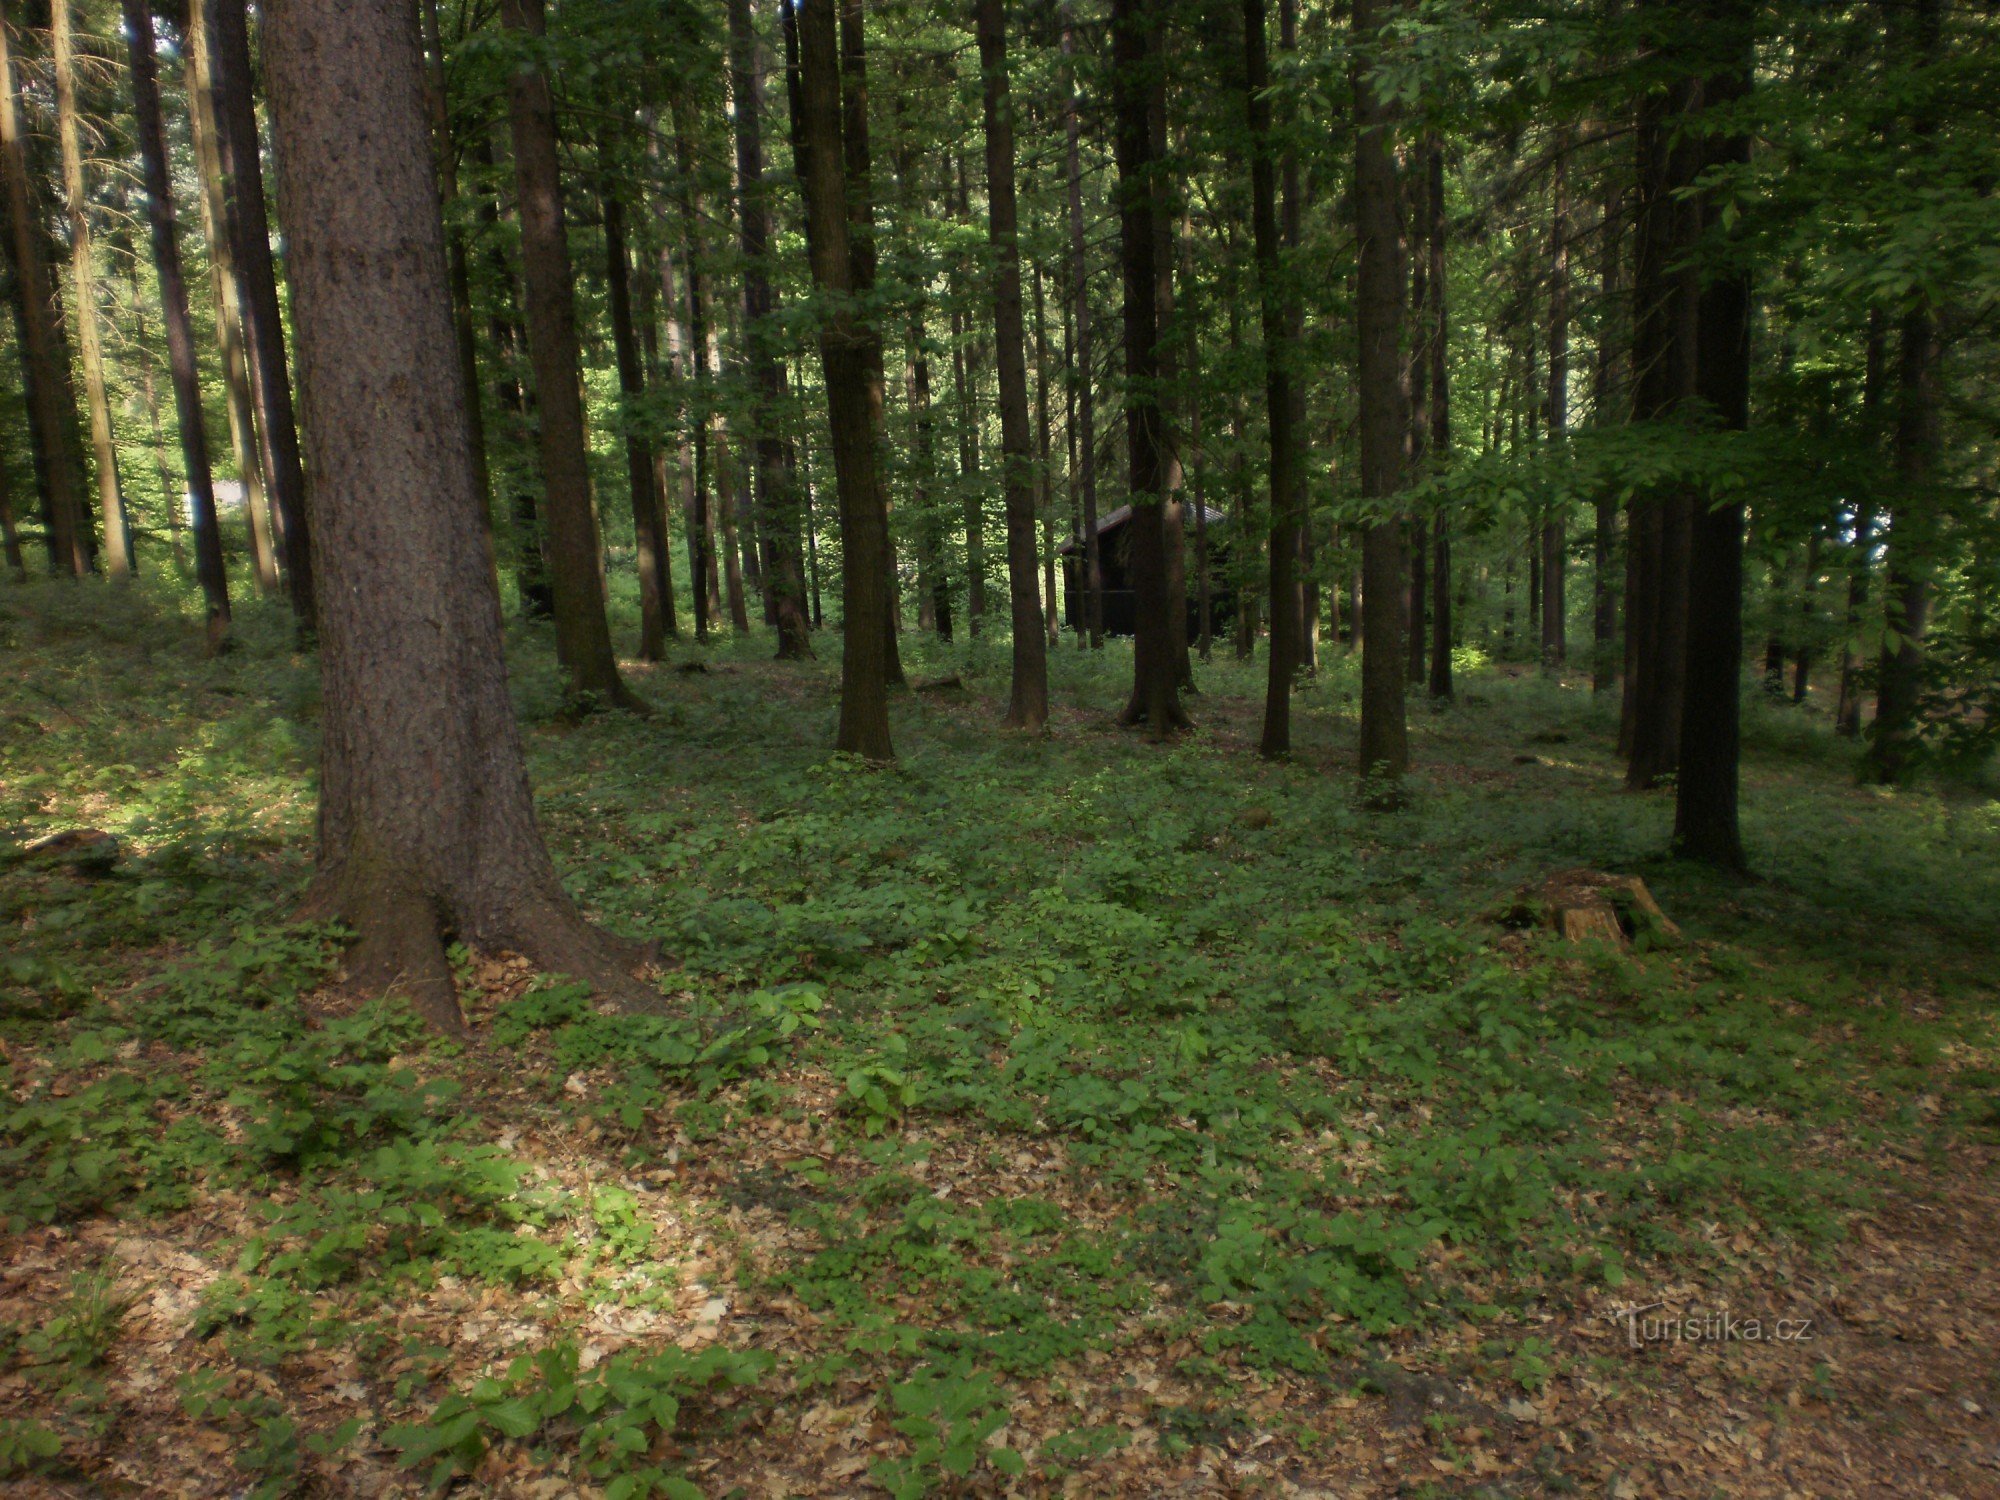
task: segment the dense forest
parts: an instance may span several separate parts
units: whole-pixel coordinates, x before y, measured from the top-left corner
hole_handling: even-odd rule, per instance
[[[1993,952],[2000,911],[2000,14],[1964,0],[1239,0],[0,0],[0,1225],[0,1480],[23,1494],[1925,1496],[2000,1493],[1990,1247],[2000,1228]]]

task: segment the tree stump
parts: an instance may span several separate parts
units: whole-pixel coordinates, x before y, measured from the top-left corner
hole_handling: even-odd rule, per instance
[[[1538,888],[1522,894],[1503,914],[1502,921],[1513,927],[1548,927],[1570,943],[1597,939],[1625,948],[1644,937],[1650,946],[1679,939],[1681,930],[1665,914],[1640,878],[1580,868],[1554,872]]]

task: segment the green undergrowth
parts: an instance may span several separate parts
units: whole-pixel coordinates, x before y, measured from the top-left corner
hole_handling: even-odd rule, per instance
[[[1762,1256],[1819,1254],[1882,1185],[1870,1160],[2000,1129],[1982,949],[2000,906],[2000,815],[1973,787],[1861,791],[1822,719],[1753,712],[1743,822],[1760,883],[1728,886],[1661,859],[1671,806],[1620,792],[1607,705],[1582,688],[1474,671],[1449,708],[1411,700],[1417,771],[1405,811],[1361,811],[1350,774],[1356,672],[1336,651],[1297,694],[1298,753],[1269,766],[1246,743],[1262,666],[1200,665],[1192,735],[1160,747],[1110,727],[1129,655],[1054,652],[1056,733],[1030,741],[999,732],[1005,648],[904,642],[911,679],[959,687],[897,696],[897,766],[874,770],[830,756],[834,666],[771,667],[762,640],[682,648],[668,669],[632,675],[656,714],[565,721],[543,641],[517,642],[517,685],[545,826],[577,898],[605,923],[673,954],[662,1016],[608,1016],[557,976],[482,1009],[465,1044],[437,1042],[393,1005],[323,1006],[341,934],[285,921],[309,865],[316,697],[277,617],[249,608],[236,652],[212,661],[139,590],[88,621],[54,588],[0,593],[0,828],[14,837],[85,824],[117,835],[123,856],[105,876],[10,862],[0,875],[9,1095],[0,1104],[0,1219],[15,1233],[109,1216],[158,1234],[222,1201],[241,1204],[193,1318],[203,1362],[179,1374],[187,1419],[225,1432],[252,1483],[281,1494],[354,1441],[214,1372],[279,1366],[333,1346],[399,1359],[390,1441],[419,1482],[449,1483],[504,1446],[633,1493],[692,1494],[681,1461],[830,1387],[868,1384],[899,1446],[872,1477],[911,1496],[972,1472],[1054,1474],[1117,1449],[1115,1429],[998,1441],[1023,1382],[1084,1380],[1094,1357],[1145,1341],[1218,1394],[1202,1422],[1227,1421],[1232,1386],[1258,1372],[1338,1384],[1380,1342],[1451,1322],[1490,1330],[1498,1380],[1532,1391],[1557,1357],[1524,1333],[1530,1308],[1598,1309],[1655,1275],[1738,1278]],[[581,1365],[575,1306],[658,1302],[683,1273],[629,1185],[703,1161],[679,1207],[783,1227],[781,1253],[742,1244],[741,1295],[810,1309],[814,1338],[693,1352],[666,1345]],[[78,1281],[67,1334],[0,1334],[47,1400],[0,1425],[0,1473],[78,1463],[110,1420],[101,1362],[121,1316],[101,1281]],[[1513,891],[1577,864],[1643,873],[1688,940],[1651,951],[1569,948],[1497,922]],[[470,1383],[398,1316],[446,1285],[495,1288],[542,1322],[536,1345]],[[538,1128],[586,1129],[605,1159],[594,1186],[563,1180],[519,1138]],[[774,1129],[816,1132],[811,1152],[751,1149]],[[1166,1421],[1168,1448],[1200,1434]]]

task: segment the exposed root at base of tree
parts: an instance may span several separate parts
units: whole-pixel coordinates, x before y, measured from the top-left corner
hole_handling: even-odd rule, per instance
[[[344,962],[344,986],[359,995],[394,995],[403,998],[430,1024],[447,1033],[462,1033],[465,1023],[448,954],[452,944],[520,953],[542,972],[584,982],[603,999],[625,1011],[659,1011],[664,1005],[658,990],[637,975],[639,968],[662,961],[657,946],[610,934],[587,921],[561,896],[524,899],[506,911],[474,915],[451,912],[440,898],[412,889],[407,882],[349,874],[314,884],[300,910],[304,918],[340,921],[354,936]]]

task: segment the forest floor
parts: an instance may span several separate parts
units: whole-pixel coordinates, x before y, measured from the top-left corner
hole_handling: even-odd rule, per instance
[[[1001,732],[1007,658],[995,645],[906,646],[915,691],[896,697],[894,770],[833,760],[834,665],[776,666],[753,638],[630,669],[655,714],[564,720],[544,641],[515,643],[532,772],[558,865],[589,912],[671,954],[661,1016],[617,1017],[505,954],[461,955],[466,1040],[430,1040],[399,1010],[340,990],[336,933],[287,924],[311,860],[316,688],[273,610],[247,609],[235,653],[205,661],[194,626],[154,598],[36,587],[0,592],[0,836],[97,827],[120,840],[110,871],[0,864],[0,1480],[11,1495],[642,1495],[2000,1496],[1999,1063],[1994,1051],[2000,812],[1989,787],[1858,788],[1821,712],[1752,706],[1743,821],[1758,881],[1731,886],[1663,860],[1670,799],[1621,792],[1606,706],[1582,684],[1476,667],[1449,709],[1412,700],[1413,794],[1405,811],[1366,813],[1353,802],[1354,667],[1337,653],[1297,695],[1294,761],[1253,756],[1262,666],[1201,665],[1193,733],[1164,747],[1112,727],[1129,654],[1055,654],[1055,732],[1031,741]],[[1570,945],[1496,921],[1518,892],[1571,867],[1641,874],[1685,937],[1645,952]]]

